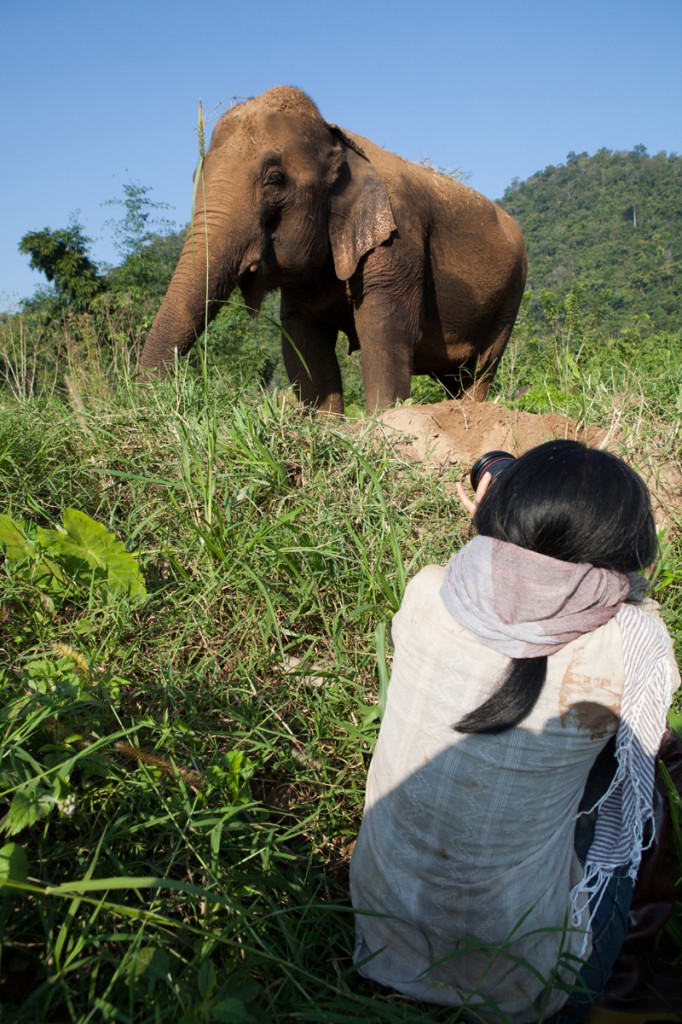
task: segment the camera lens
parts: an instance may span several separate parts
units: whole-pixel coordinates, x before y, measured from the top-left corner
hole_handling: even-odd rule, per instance
[[[516,461],[516,457],[505,451],[499,450],[495,450],[486,453],[480,457],[474,464],[470,473],[470,481],[475,492],[481,479],[485,472],[490,472],[493,482],[499,474],[503,472],[512,463]]]

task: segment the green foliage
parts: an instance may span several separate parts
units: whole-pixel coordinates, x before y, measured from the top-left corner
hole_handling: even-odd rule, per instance
[[[104,284],[95,264],[91,260],[87,252],[90,241],[83,233],[82,226],[73,222],[66,228],[53,231],[48,228],[26,233],[19,242],[19,250],[30,257],[30,266],[44,274],[49,282],[53,282],[58,301],[77,310],[84,310],[103,289]]]
[[[579,285],[562,297],[545,290],[537,297],[526,291],[514,332],[491,389],[491,395],[532,413],[556,412],[583,420],[607,422],[613,417],[614,399],[618,395],[621,417],[626,409],[646,404],[649,415],[674,424],[682,409],[682,336],[679,331],[648,333],[646,322],[634,322],[614,337],[604,324],[604,307],[602,297],[591,303]],[[669,430],[672,460],[679,458],[680,440],[673,425]]]
[[[97,336],[97,344],[108,343],[135,335],[134,348],[139,348],[139,333],[149,327],[172,276],[185,239],[186,230],[176,231],[172,222],[155,216],[155,210],[168,208],[168,204],[152,201],[150,187],[127,183],[123,187],[123,199],[110,199],[106,205],[123,207],[123,217],[109,221],[122,262],[118,267],[97,269],[87,252],[90,242],[80,225],[72,224],[66,229],[29,232],[21,240],[19,249],[30,256],[31,266],[43,272],[54,285],[54,291],[39,290],[22,304],[24,315],[32,321],[43,318],[46,336],[39,363],[50,362],[53,333],[63,342],[62,324],[55,323],[57,314],[69,317],[77,332],[81,333],[84,315]]]
[[[46,258],[40,266],[52,280],[55,261],[58,275],[54,292],[40,291],[23,302],[21,314],[7,317],[0,325],[0,389],[7,388],[16,396],[27,399],[38,394],[79,391],[83,365],[88,364],[88,387],[93,387],[92,364],[100,364],[99,383],[111,363],[129,380],[146,334],[169,283],[183,245],[185,232],[158,234],[156,228],[168,229],[168,222],[155,220],[153,210],[166,205],[153,202],[146,187],[130,185],[124,187],[124,199],[111,202],[124,208],[125,214],[120,222],[114,222],[123,261],[118,267],[99,273],[87,254],[88,241],[78,224],[59,232],[31,232],[22,239],[22,251],[33,252],[32,265],[39,256]]]
[[[235,292],[208,327],[205,338],[201,338],[195,347],[193,362],[198,361],[200,348],[206,344],[211,366],[231,377],[239,388],[258,386],[264,388],[272,383],[276,369],[281,366],[281,347],[276,296],[269,297],[264,306],[261,317],[256,322],[249,314],[240,293]]]
[[[74,636],[90,637],[115,599],[116,614],[123,615],[147,596],[137,562],[106,528],[78,510],[66,508],[63,529],[24,526],[7,515],[0,515],[0,549],[4,554],[5,628],[13,658],[8,659],[13,669],[0,673],[1,704],[0,721],[4,736],[0,772],[0,800],[10,798],[7,812],[0,820],[0,830],[11,836],[20,834],[57,812],[68,817],[76,810],[71,780],[82,755],[77,752],[98,744],[84,738],[89,731],[115,731],[119,725],[114,709],[122,683],[116,673],[95,671],[82,651],[57,639],[63,622]]]
[[[528,285],[535,297],[548,288],[561,300],[578,284],[589,306],[601,303],[603,325],[614,336],[638,319],[646,318],[650,331],[676,331],[679,327],[679,309],[682,298],[682,215],[678,199],[682,186],[682,156],[662,153],[649,157],[642,145],[629,152],[613,152],[602,148],[594,155],[569,153],[565,165],[549,166],[523,182],[516,180],[500,200],[501,205],[516,217],[524,231],[529,257]]]
[[[58,598],[63,600],[79,592],[87,592],[93,587],[104,596],[115,598],[125,596],[142,601],[146,595],[144,583],[136,560],[114,536],[111,532],[82,512],[72,508],[65,508],[63,515],[63,527],[58,529],[36,528],[34,538],[18,523],[5,514],[0,515],[0,549],[15,572],[40,592],[43,600]]]
[[[177,232],[152,235],[143,249],[126,257],[120,265],[109,272],[107,278],[107,287],[115,296],[124,295],[131,296],[136,307],[144,310],[147,317],[152,319],[168,287],[184,244],[186,231],[183,229]]]
[[[177,232],[172,221],[155,216],[157,210],[171,209],[168,204],[151,200],[151,187],[128,182],[123,184],[123,198],[108,200],[105,205],[121,207],[124,212],[120,219],[107,221],[112,230],[115,246],[122,260],[121,265],[110,272],[107,286],[114,292],[133,292],[137,300],[160,300],[165,292],[180,254],[186,231]]]
[[[110,366],[107,392],[90,382],[74,397],[0,399],[0,500],[12,496],[12,524],[35,518],[35,504],[49,510],[77,506],[120,536],[136,538],[149,596],[146,601],[109,600],[96,588],[76,590],[50,612],[19,569],[30,564],[30,529],[6,530],[12,556],[29,547],[28,560],[7,559],[0,575],[5,671],[0,698],[0,818],[6,837],[22,848],[29,865],[29,882],[11,873],[0,898],[3,939],[0,996],[5,1021],[67,1019],[84,1024],[96,1005],[98,1019],[215,1020],[331,1019],[369,1014],[376,1020],[409,1020],[405,1007],[377,999],[356,976],[350,961],[353,925],[348,911],[345,845],[355,832],[361,809],[365,762],[376,733],[376,656],[385,623],[417,558],[444,558],[457,534],[457,518],[439,480],[393,462],[390,452],[346,424],[311,419],[282,394],[235,396],[232,378],[213,371],[207,393],[185,363],[178,378],[128,389]]]
[[[142,254],[159,233],[169,233],[174,227],[173,222],[155,217],[154,210],[171,209],[170,204],[154,201],[150,197],[152,188],[131,182],[123,183],[123,198],[107,200],[106,205],[122,207],[125,212],[121,219],[107,222],[112,228],[115,247],[123,259]]]
[[[7,515],[0,516],[0,542],[5,558],[3,580],[5,624],[10,669],[0,672],[0,726],[4,735],[0,767],[0,803],[10,801],[5,814],[0,819],[0,831],[11,836],[21,834],[57,812],[70,818],[76,808],[71,776],[92,742],[84,738],[88,731],[117,725],[113,707],[120,693],[120,678],[109,672],[96,672],[80,650],[56,640],[60,619],[69,623],[70,632],[86,636],[96,629],[92,596],[121,595],[134,588],[137,601],[144,593],[137,568],[107,530],[83,514],[67,509],[64,515],[66,530],[37,529],[33,538]],[[74,619],[81,607],[91,613]],[[120,602],[120,610],[132,606],[132,602]]]
[[[447,391],[441,383],[427,376],[426,375],[413,377],[411,387],[411,398],[412,402],[420,404],[429,404],[443,401],[449,397]]]

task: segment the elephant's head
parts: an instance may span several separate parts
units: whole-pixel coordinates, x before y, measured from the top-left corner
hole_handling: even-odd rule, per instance
[[[299,90],[280,86],[231,109],[218,121],[195,188],[195,210],[191,228],[172,280],[144,346],[140,367],[161,369],[189,349],[237,285],[250,308],[257,310],[266,291],[282,286],[303,284],[332,264],[338,279],[348,280],[363,255],[389,238],[395,227],[386,190],[359,146],[337,127],[326,123],[311,100]]]

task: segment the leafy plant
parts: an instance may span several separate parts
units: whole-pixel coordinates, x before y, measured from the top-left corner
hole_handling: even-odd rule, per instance
[[[139,303],[148,297],[153,297],[158,303],[166,290],[183,244],[185,231],[177,232],[177,227],[173,221],[157,215],[157,211],[170,209],[171,205],[151,199],[151,187],[132,182],[125,182],[122,187],[124,197],[107,200],[104,205],[122,208],[122,217],[107,221],[107,226],[111,229],[115,246],[122,263],[108,274],[107,286],[115,293],[128,291],[133,293]]]
[[[75,591],[86,591],[93,586],[108,597],[127,596],[135,600],[143,600],[146,595],[145,585],[137,562],[120,541],[102,525],[76,509],[66,508],[63,514],[63,527],[56,529],[37,528],[30,533],[7,514],[0,515],[0,542],[6,558],[19,576],[52,598],[65,599]]]
[[[103,290],[104,283],[98,269],[88,255],[89,238],[85,236],[81,225],[73,220],[67,228],[53,231],[48,228],[26,233],[19,242],[19,250],[30,257],[29,261],[32,268],[43,273],[49,282],[53,282],[57,296],[61,302],[78,310],[85,309],[97,294]]]

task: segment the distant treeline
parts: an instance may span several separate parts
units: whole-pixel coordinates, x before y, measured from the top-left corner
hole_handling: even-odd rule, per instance
[[[628,152],[613,152],[602,148],[594,155],[569,153],[565,164],[547,167],[524,181],[515,179],[498,202],[519,221],[525,235],[529,259],[528,288],[537,296],[546,289],[561,300],[578,286],[584,302],[599,311],[602,327],[614,333],[632,326],[633,321],[645,320],[652,331],[679,330],[682,296],[682,156],[662,152],[650,157],[641,145]]]

